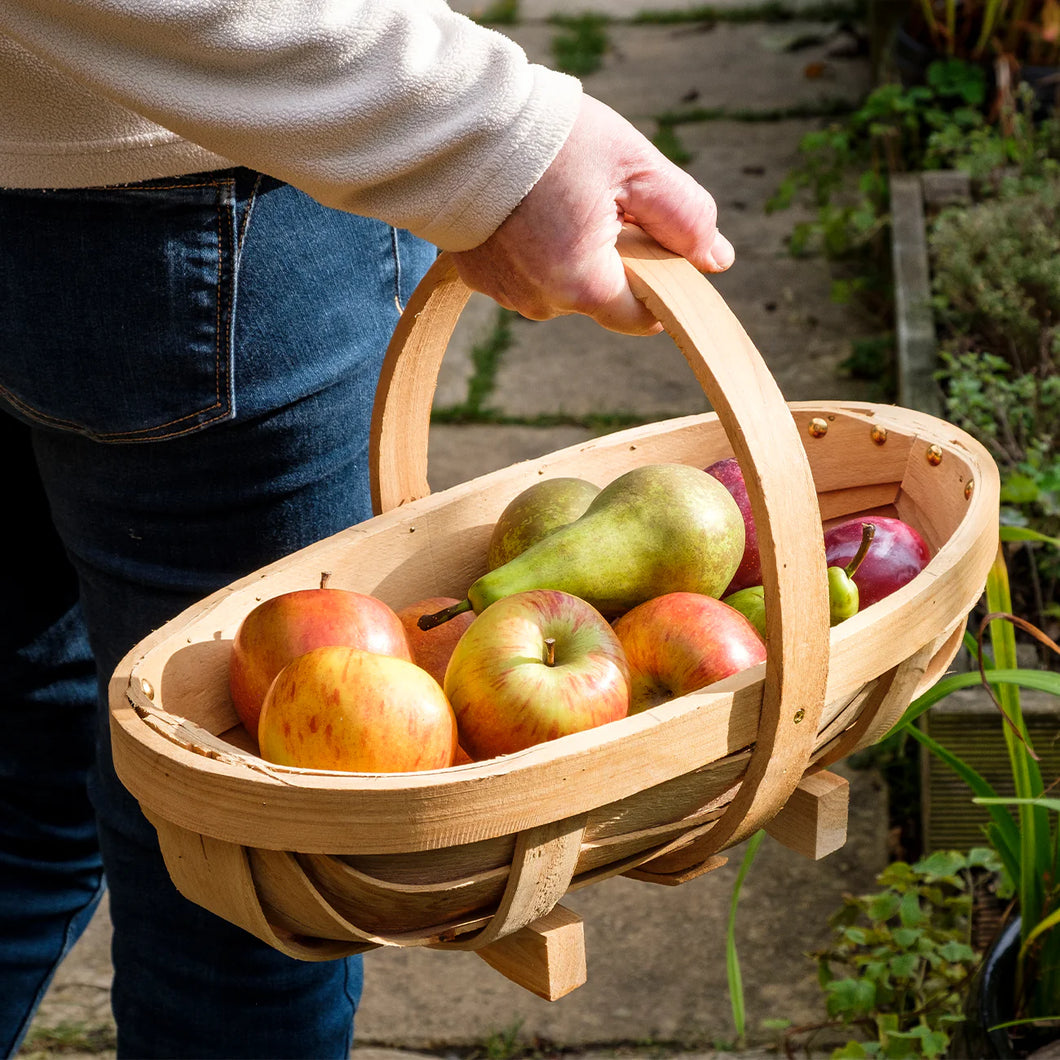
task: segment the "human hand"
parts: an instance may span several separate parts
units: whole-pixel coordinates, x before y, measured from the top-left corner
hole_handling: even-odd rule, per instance
[[[630,334],[657,333],[662,327],[631,291],[615,243],[624,224],[635,223],[664,247],[686,258],[702,272],[722,272],[732,264],[735,254],[729,241],[717,231],[715,199],[687,173],[668,160],[624,118],[596,99],[586,96],[568,140],[542,178],[490,238],[474,249],[452,254],[463,282],[529,319],[541,320],[572,313],[587,314],[608,330]]]

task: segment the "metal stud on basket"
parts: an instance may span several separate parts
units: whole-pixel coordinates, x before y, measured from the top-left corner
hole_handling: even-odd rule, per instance
[[[883,736],[911,700],[950,665],[997,548],[999,475],[981,445],[946,422],[893,406],[843,402],[785,402],[759,353],[710,281],[633,229],[619,243],[634,290],[652,308],[692,367],[715,411],[623,431],[429,495],[426,476],[430,411],[440,360],[469,293],[444,254],[418,288],[399,324],[384,365],[373,425],[373,497],[379,515],[242,579],[184,612],[129,652],[111,683],[111,727],[116,769],[157,829],[169,873],[184,895],[298,959],[324,960],[385,945],[473,949],[503,974],[545,998],[561,997],[586,979],[584,942],[579,918],[560,904],[566,892],[618,874],[658,883],[679,884],[723,863],[725,850],[761,828],[810,857],[821,857],[845,841],[846,787],[826,767]],[[484,762],[415,774],[366,775],[278,767],[261,760],[237,720],[227,687],[228,654],[235,628],[258,599],[314,584],[322,568],[332,571],[329,585],[374,594],[397,608],[429,595],[461,596],[483,569],[491,525],[512,496],[542,476],[575,475],[603,484],[635,465],[673,460],[702,467],[733,453],[741,461],[759,533],[768,619],[766,664],[619,722]],[[934,552],[929,566],[904,588],[829,630],[821,522],[866,513],[896,514],[918,528]]]

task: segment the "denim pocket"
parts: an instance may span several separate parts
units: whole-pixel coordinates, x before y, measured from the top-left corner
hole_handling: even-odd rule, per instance
[[[231,341],[236,243],[236,174],[228,171],[112,188],[0,191],[0,304],[4,307],[0,346],[0,394],[24,418],[110,442],[158,440],[182,435],[231,416]]]

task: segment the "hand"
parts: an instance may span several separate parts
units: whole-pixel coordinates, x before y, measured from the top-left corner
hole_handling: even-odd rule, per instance
[[[453,255],[463,282],[529,319],[541,320],[572,313],[587,314],[608,330],[630,334],[656,334],[662,327],[630,290],[615,244],[624,223],[636,223],[665,248],[685,257],[702,272],[723,272],[735,260],[732,245],[717,231],[715,200],[691,176],[668,160],[622,116],[587,95],[568,140],[540,180],[490,238],[476,248]]]

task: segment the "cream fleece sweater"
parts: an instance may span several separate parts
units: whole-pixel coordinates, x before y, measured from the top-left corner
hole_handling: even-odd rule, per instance
[[[375,217],[420,235],[444,249],[469,249],[486,239],[537,181],[565,141],[579,107],[578,81],[529,62],[511,40],[454,12],[441,0],[3,0],[0,4],[0,187],[78,187],[122,183],[244,164],[292,183],[328,206]]]

